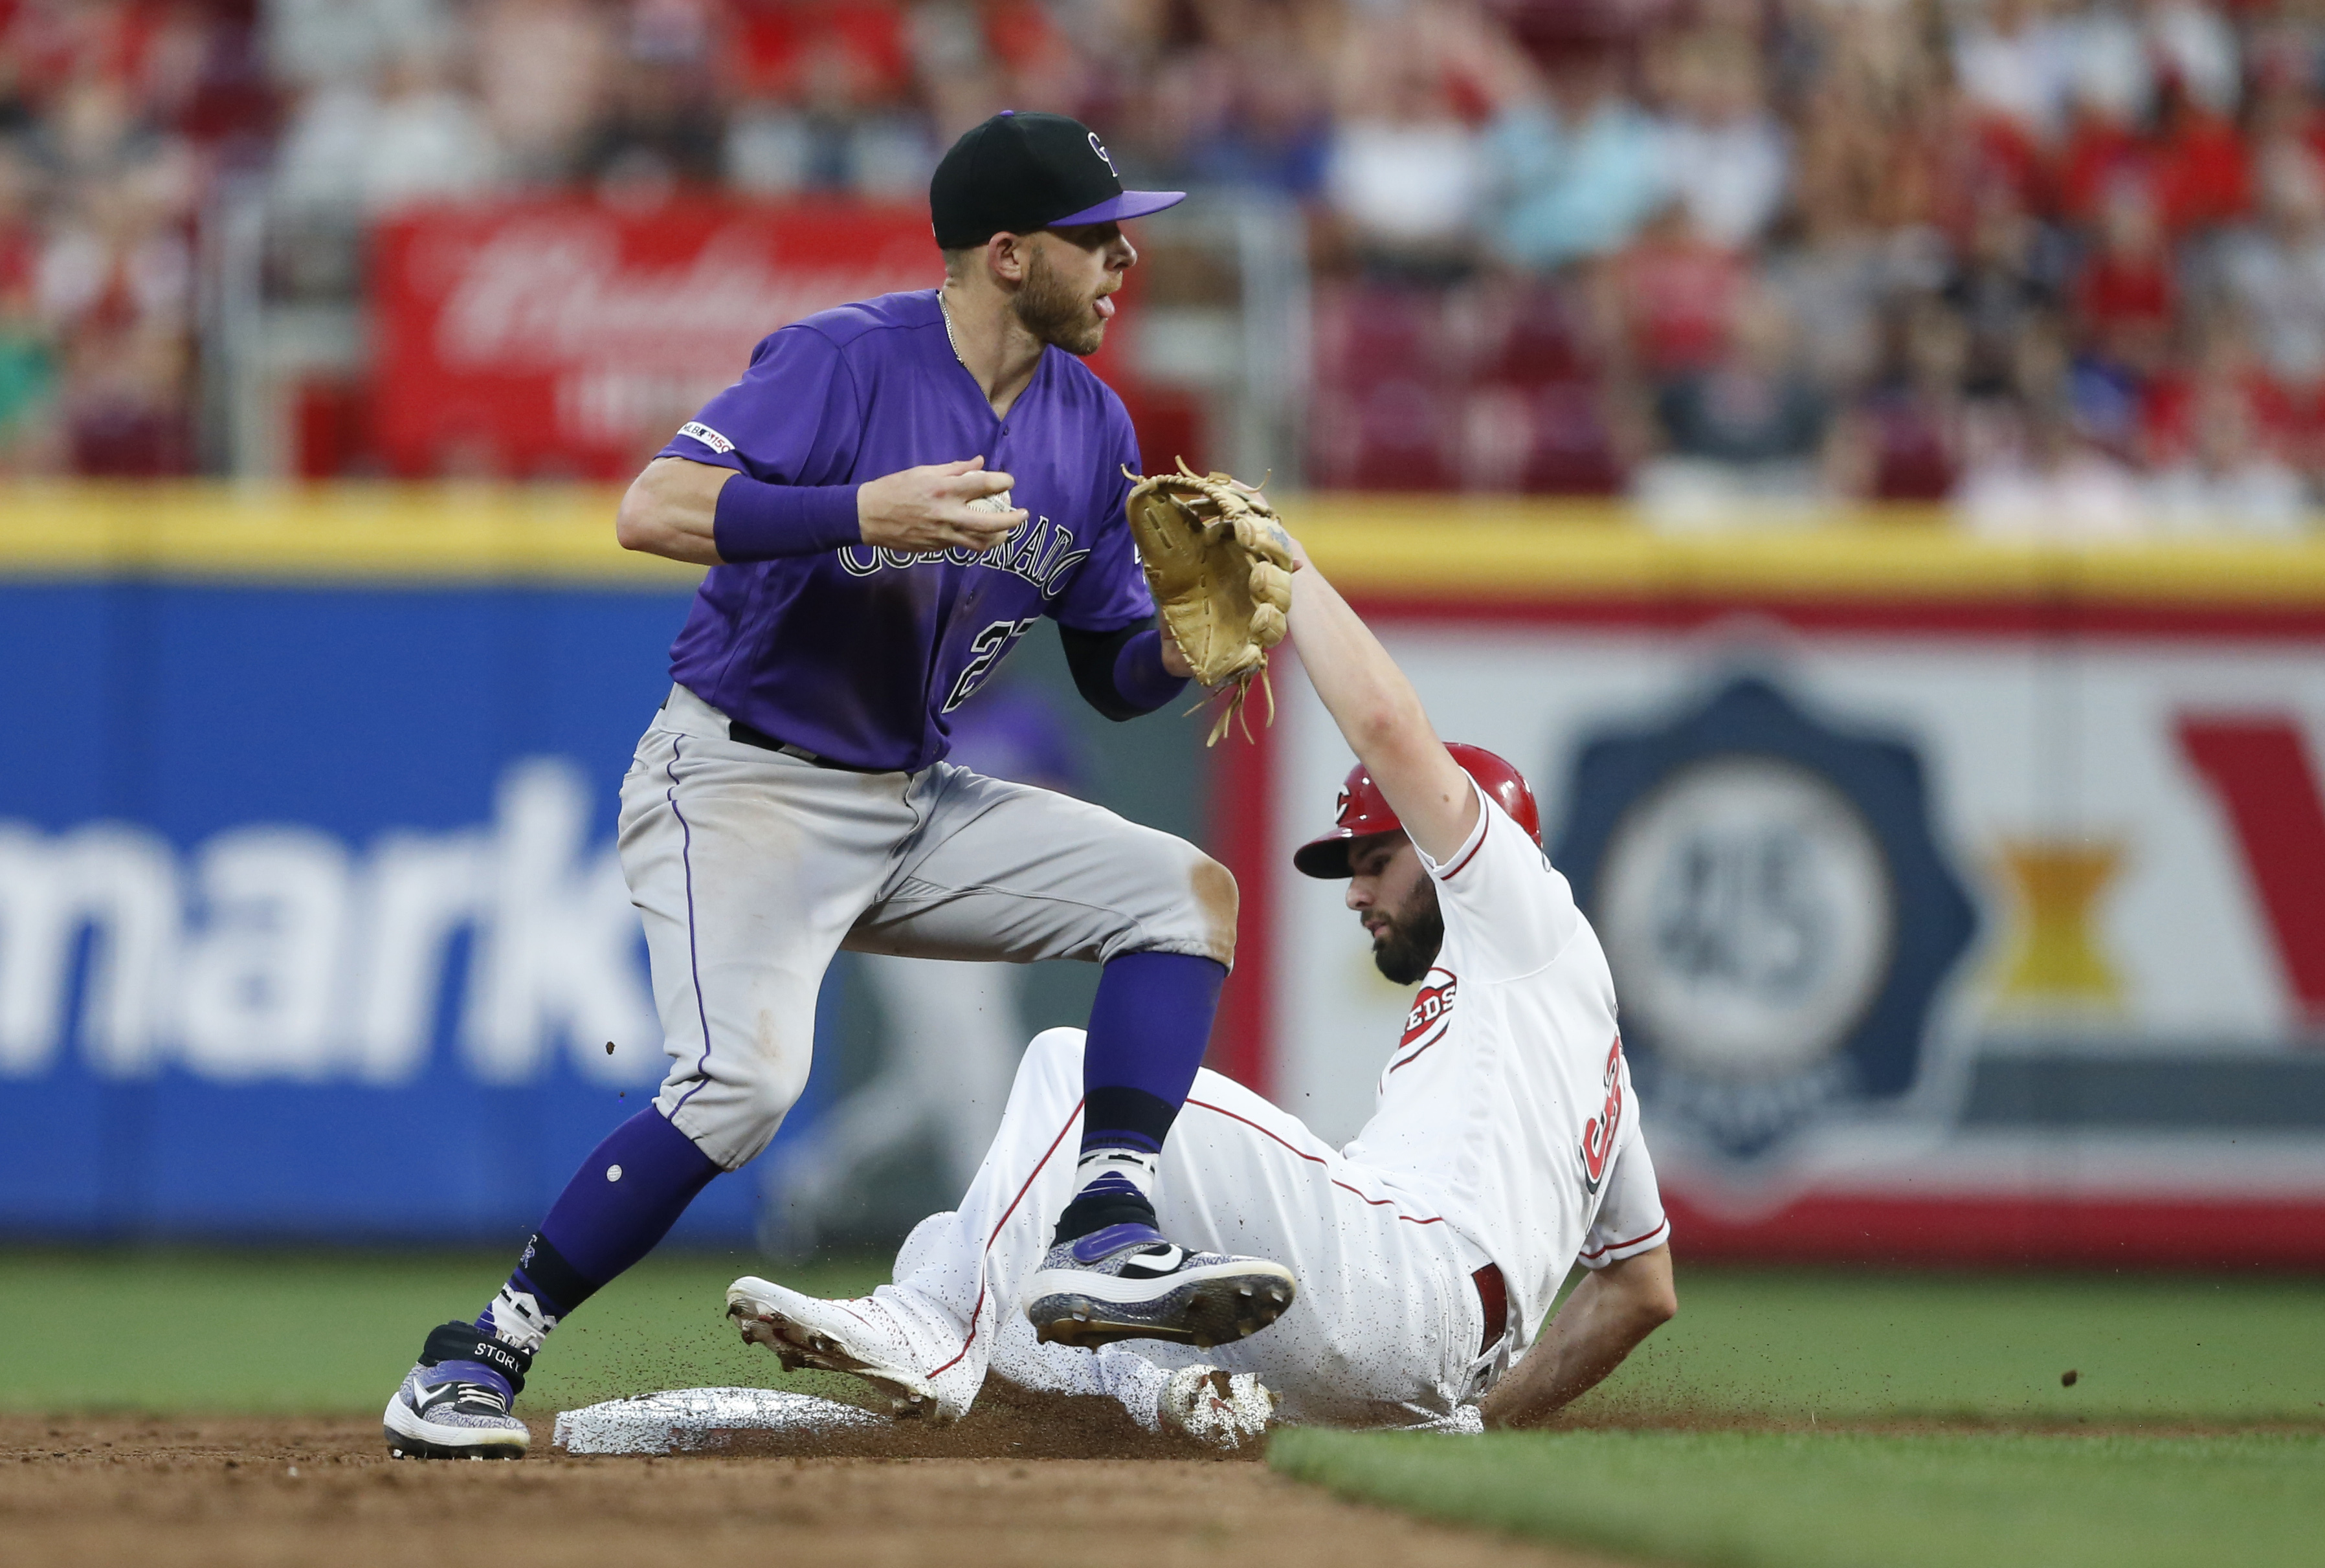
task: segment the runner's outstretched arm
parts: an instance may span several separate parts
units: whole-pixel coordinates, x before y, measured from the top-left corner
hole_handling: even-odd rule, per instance
[[[1289,632],[1315,691],[1417,846],[1440,863],[1453,857],[1476,826],[1480,808],[1475,789],[1435,733],[1412,684],[1378,641],[1294,541],[1295,575]]]
[[[1540,1340],[1481,1402],[1481,1415],[1489,1428],[1538,1425],[1604,1379],[1649,1334],[1678,1313],[1670,1250],[1667,1244],[1592,1272],[1574,1290],[1548,1324]]]

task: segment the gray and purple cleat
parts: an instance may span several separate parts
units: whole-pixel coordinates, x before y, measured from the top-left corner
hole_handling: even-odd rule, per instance
[[[1289,1268],[1264,1259],[1187,1250],[1144,1224],[1123,1222],[1051,1248],[1029,1283],[1026,1313],[1042,1342],[1088,1347],[1118,1341],[1151,1339],[1205,1348],[1237,1342],[1266,1328],[1292,1306],[1298,1287]]]
[[[523,1386],[532,1356],[468,1323],[451,1323],[431,1331],[420,1358],[388,1404],[384,1416],[384,1430],[393,1458],[507,1460],[523,1458],[530,1445],[530,1431],[509,1408]]]

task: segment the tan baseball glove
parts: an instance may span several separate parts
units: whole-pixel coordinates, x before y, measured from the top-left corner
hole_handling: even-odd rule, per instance
[[[1259,681],[1267,694],[1270,724],[1274,716],[1272,687],[1266,685],[1267,651],[1286,635],[1292,571],[1289,538],[1263,496],[1222,473],[1197,475],[1181,461],[1177,473],[1137,477],[1126,502],[1126,514],[1152,592],[1168,629],[1201,684],[1215,689],[1232,682],[1228,699],[1206,742],[1214,745],[1240,715],[1252,684]]]

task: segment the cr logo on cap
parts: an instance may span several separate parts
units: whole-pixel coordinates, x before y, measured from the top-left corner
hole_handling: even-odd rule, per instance
[[[1088,143],[1093,152],[1107,163],[1107,167],[1119,177],[1109,153],[1094,131],[1088,134]]]

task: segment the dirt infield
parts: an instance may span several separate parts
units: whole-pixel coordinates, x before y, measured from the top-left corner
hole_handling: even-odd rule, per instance
[[[1078,1567],[1113,1554],[1156,1568],[1240,1562],[1301,1568],[1591,1568],[1595,1561],[1339,1502],[1252,1463],[1190,1457],[1135,1434],[1089,1434],[1101,1458],[1042,1458],[1079,1437],[1023,1417],[975,1421],[910,1442],[924,1457],[751,1454],[655,1459],[571,1459],[549,1455],[547,1422],[536,1425],[537,1457],[514,1464],[390,1462],[375,1422],[312,1419],[0,1416],[0,1553],[13,1568],[136,1563],[142,1568],[304,1568],[496,1561],[706,1567],[733,1562],[931,1568]]]

